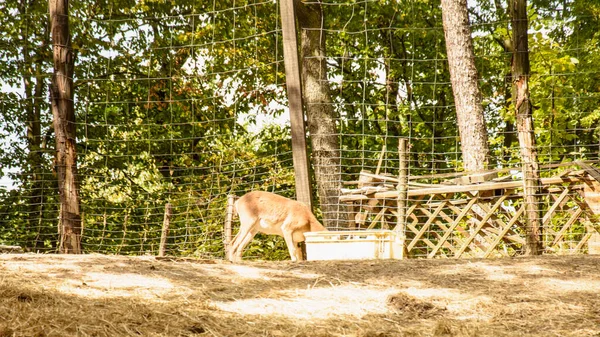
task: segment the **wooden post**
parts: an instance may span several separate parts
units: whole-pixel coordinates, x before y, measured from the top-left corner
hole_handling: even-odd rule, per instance
[[[225,257],[228,258],[229,254],[230,245],[232,240],[232,225],[234,210],[234,204],[236,196],[234,195],[228,195],[227,202],[227,207],[226,218],[224,226],[224,243]]]
[[[511,0],[510,5],[512,29],[513,52],[512,65],[513,99],[521,154],[523,179],[523,200],[526,207],[525,214],[526,219],[525,226],[525,231],[527,235],[527,243],[525,247],[525,255],[538,255],[543,253],[542,226],[540,208],[540,177],[533,120],[533,109],[530,99],[530,93],[528,87],[528,81],[530,74],[530,68],[528,42],[527,0]]]
[[[303,110],[302,91],[297,43],[296,19],[293,0],[280,0],[280,10],[282,26],[284,61],[286,74],[286,82],[290,116],[292,143],[293,159],[295,173],[296,193],[297,200],[307,205],[312,209],[312,200],[306,139],[305,123]]]
[[[398,210],[397,209],[398,215],[397,216],[398,222],[395,228],[395,231],[403,235],[405,234],[406,218],[407,199],[408,185],[408,152],[407,139],[401,138],[399,141],[399,182],[397,186],[398,194],[397,202]]]
[[[160,257],[166,256],[165,255],[167,239],[169,231],[170,223],[172,212],[172,207],[170,203],[165,204],[165,210],[163,224],[161,233],[161,237],[158,255]]]
[[[382,149],[379,157],[378,164],[376,170],[375,175],[379,175],[380,171],[384,156],[385,156],[386,149],[386,145],[384,144],[382,147]]]
[[[71,46],[71,38],[69,28],[68,0],[49,0],[48,4],[49,8],[53,49],[54,71],[51,82],[50,91],[51,110],[53,115],[53,123],[56,142],[56,155],[55,160],[61,208],[59,223],[59,253],[81,253],[81,223],[79,193],[77,177],[76,129],[73,94],[74,57]]]
[[[0,253],[23,253],[23,251],[22,247],[18,246],[0,245]]]

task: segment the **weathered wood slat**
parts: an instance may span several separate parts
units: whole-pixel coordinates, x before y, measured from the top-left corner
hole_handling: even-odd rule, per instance
[[[463,185],[470,184],[483,183],[494,179],[498,177],[498,173],[494,171],[490,172],[488,172],[468,175],[461,177],[457,178],[454,180],[456,184]]]
[[[465,242],[461,247],[455,256],[457,258],[459,258],[473,240],[478,233],[492,215],[492,213],[496,211],[504,201],[506,198],[506,196],[501,196],[494,205],[491,210],[491,212],[487,213],[483,219],[480,222],[473,233],[469,236]]]
[[[575,163],[585,170],[585,172],[598,182],[600,182],[600,170],[584,162],[580,161],[576,161]]]
[[[390,175],[374,174],[367,171],[360,171],[360,176],[368,177],[369,178],[380,181],[390,181],[396,183],[400,183],[399,179],[395,177]]]
[[[2,245],[0,245],[0,253],[23,253],[23,250],[21,246]]]
[[[296,193],[297,200],[307,205],[312,209],[312,197],[310,181],[309,165],[306,141],[306,136],[303,107],[302,92],[302,88],[299,59],[297,46],[296,16],[293,1],[280,1],[280,13],[282,25],[283,49],[286,78],[286,89],[288,98],[291,130],[293,164],[294,168]]]
[[[449,229],[441,220],[437,219],[437,217],[434,217],[433,213],[429,212],[427,209],[422,207],[423,208],[419,208],[419,209],[422,213],[430,218],[432,217],[435,219],[434,221],[437,226],[445,233],[447,233]],[[456,247],[455,247],[451,244],[445,240],[444,241],[440,241],[440,243],[453,252],[456,252]],[[439,216],[444,218],[448,220],[449,222],[447,223],[452,223],[454,219],[450,219],[442,210],[439,214]],[[434,230],[434,233],[438,238],[439,241],[444,236],[441,236],[436,232]]]
[[[583,247],[589,240],[592,237],[593,233],[589,232],[587,233],[586,233],[574,248],[575,252],[581,251]]]
[[[435,243],[434,245],[429,239],[425,238],[421,238],[418,240],[417,241],[416,237],[410,242],[412,243],[414,242],[413,246],[410,248],[407,247],[407,250],[409,253],[419,240],[420,241],[421,241],[431,248],[435,247]],[[416,233],[420,232],[419,231],[412,223],[407,224],[407,226],[410,230]]]
[[[491,247],[496,247],[494,244],[495,240],[498,238],[501,231],[495,228],[491,227],[485,227],[480,231],[487,234],[483,237],[485,241],[484,247],[482,247],[482,253],[477,256],[479,258],[483,258],[486,254],[490,246]],[[499,256],[510,256],[507,253],[500,250],[492,249],[490,256],[494,253]]]
[[[375,217],[370,224],[367,229],[370,230],[374,228],[376,224],[383,216],[387,210],[387,207],[383,207],[380,211]]]
[[[492,211],[486,204],[481,203],[477,205],[481,208],[481,209],[487,213],[492,213],[493,218],[492,220],[499,224],[502,229],[505,225],[506,225],[504,221],[493,212]],[[508,195],[503,195],[507,198],[510,196]],[[502,204],[500,207],[501,211],[502,209]]]
[[[368,200],[371,199],[367,196],[362,194],[353,194],[349,195],[343,195],[338,197],[339,201],[343,203],[348,202],[352,202],[364,200]]]
[[[421,200],[425,197],[423,196],[422,196],[416,200],[415,199],[413,203],[407,210],[405,216],[405,218],[413,218],[415,217],[414,212],[421,202]],[[393,230],[399,230],[398,228],[394,228]]]
[[[578,208],[571,216],[567,222],[556,235],[551,245],[551,246],[555,246],[562,238],[564,234],[573,224],[578,219],[582,212],[582,208]]]
[[[360,188],[356,189],[341,189],[340,192],[341,196],[339,197],[341,201],[342,200],[341,198],[345,196],[358,195],[369,195],[374,193],[390,191],[395,190],[394,186],[386,185],[380,185],[378,186],[364,186]]]
[[[503,239],[519,217],[523,214],[525,209],[524,205],[521,205],[521,206],[518,211],[514,214],[513,218],[507,223],[491,245],[489,246],[487,250],[484,254],[483,257],[485,258],[489,257],[498,245]]]
[[[408,246],[407,249],[409,252],[416,243],[429,227],[433,221],[434,221],[436,216],[442,211],[444,206],[445,206],[445,203],[441,203],[436,209],[432,215],[417,233],[415,237]]]
[[[468,185],[446,186],[433,188],[413,189],[408,189],[408,197],[414,196],[438,194],[457,193],[462,193],[474,191],[482,191],[502,189],[513,189],[522,187],[522,181],[510,181],[512,182],[488,183]],[[550,185],[562,183],[582,182],[586,179],[579,177],[553,177],[551,178],[541,178],[542,185]],[[391,198],[396,198],[398,194],[397,190],[385,192],[375,193],[374,197],[382,199]]]
[[[551,206],[543,217],[542,224],[544,226],[546,226],[550,220],[552,216],[558,207],[559,208],[562,204],[562,203],[566,198],[569,194],[570,191],[569,188],[565,188],[561,194],[554,202],[552,206]]]
[[[433,258],[438,251],[442,246],[443,242],[447,241],[449,236],[454,233],[454,230],[466,215],[470,212],[473,205],[477,202],[477,198],[472,198],[469,202],[460,212],[457,217],[450,225],[450,226],[444,235],[440,240],[440,241],[433,250],[429,253],[428,258]]]

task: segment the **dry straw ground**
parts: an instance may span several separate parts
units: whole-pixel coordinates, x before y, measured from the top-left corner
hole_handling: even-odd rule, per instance
[[[157,260],[151,257],[26,255],[0,255],[0,336],[354,336],[600,336],[600,256],[557,256],[488,260],[430,260],[307,262],[247,262],[237,265],[219,261]]]

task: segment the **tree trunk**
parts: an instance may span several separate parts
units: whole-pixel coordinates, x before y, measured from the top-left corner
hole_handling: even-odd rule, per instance
[[[81,253],[81,223],[76,160],[76,137],[73,90],[74,56],[72,52],[69,29],[68,0],[49,0],[49,7],[53,48],[54,70],[50,91],[51,99],[51,107],[56,139],[56,156],[55,161],[61,205],[59,224],[60,241],[59,246],[59,253]]]
[[[32,58],[30,54],[30,43],[27,38],[31,36],[35,30],[34,23],[27,20],[21,27],[21,34],[23,41],[22,51],[23,59],[22,71],[23,75],[23,85],[25,97],[25,112],[26,142],[28,154],[26,166],[27,182],[29,187],[28,216],[27,222],[29,227],[38,229],[34,244],[36,250],[43,249],[44,241],[41,233],[42,229],[41,219],[44,205],[43,190],[44,186],[43,179],[43,166],[41,124],[41,113],[45,80],[43,74],[45,58],[40,56]],[[31,11],[32,4],[25,0],[21,0],[18,7],[20,16],[25,17]],[[45,27],[40,27],[42,34],[42,44],[39,49],[44,50],[47,45],[47,36]]]
[[[510,4],[512,28],[512,40],[514,49],[512,61],[512,75],[513,91],[512,96],[515,103],[516,122],[521,153],[524,188],[524,197],[526,220],[526,237],[525,255],[538,255],[542,252],[540,212],[538,195],[540,183],[539,171],[532,115],[532,108],[528,86],[528,80],[530,69],[529,65],[527,4],[527,0],[511,0]]]
[[[334,228],[339,226],[339,205],[338,198],[341,185],[341,163],[337,130],[335,121],[336,117],[333,107],[327,75],[325,44],[325,37],[322,28],[323,13],[320,2],[311,2],[309,5],[297,0],[295,2],[298,21],[301,28],[301,46],[302,74],[304,101],[306,109],[308,126],[312,147],[312,156],[320,203],[323,214],[323,221],[326,227]]]
[[[467,0],[442,0],[442,15],[451,81],[454,95],[463,159],[464,170],[468,172],[486,170],[489,158],[488,137],[483,113],[482,96],[478,84],[478,76],[475,64],[475,57],[469,22],[467,4]]]

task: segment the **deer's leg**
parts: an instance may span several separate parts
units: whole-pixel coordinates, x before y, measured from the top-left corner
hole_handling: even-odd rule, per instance
[[[232,255],[231,255],[233,259],[232,261],[238,262],[242,260],[242,256],[243,252],[246,247],[257,233],[257,231],[253,229],[249,229],[243,233],[245,235],[243,236],[241,235],[242,233],[240,232],[240,240],[238,243],[238,246],[236,246],[236,250],[232,251]]]
[[[241,252],[243,252],[244,246],[242,243],[250,232],[254,225],[247,226],[245,221],[242,222],[239,230],[229,248],[228,254],[227,258],[231,261],[234,261],[236,258],[236,256],[239,256],[239,260],[241,260]],[[252,233],[252,238],[254,235]]]
[[[244,235],[246,234],[242,232],[241,228],[240,230],[230,245],[228,250],[227,253],[227,259],[233,262],[233,258],[237,249],[242,238],[242,234]]]
[[[294,241],[293,236],[293,231],[284,228],[283,232],[283,236],[284,238],[289,251],[290,256],[292,261],[301,261],[303,260],[303,256],[302,251],[298,246],[298,242]]]

